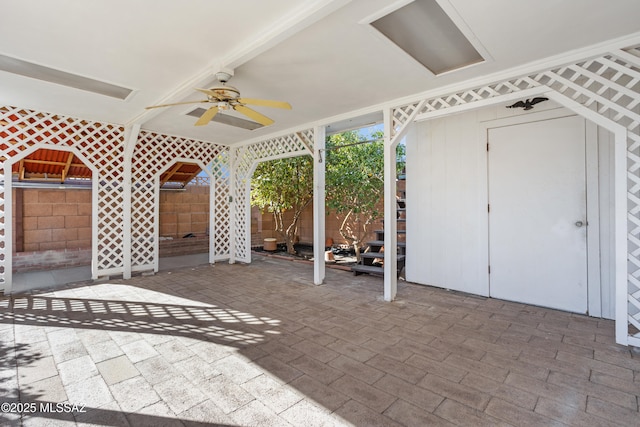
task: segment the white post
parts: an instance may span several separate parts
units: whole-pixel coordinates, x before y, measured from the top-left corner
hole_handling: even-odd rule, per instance
[[[230,237],[229,248],[229,263],[234,265],[236,258],[236,239],[235,235],[236,227],[236,216],[237,212],[235,207],[237,202],[235,199],[237,195],[236,192],[236,157],[238,154],[238,148],[230,148],[229,153],[229,197],[228,201],[229,205],[229,213],[230,217],[229,226]]]
[[[397,222],[396,217],[397,213],[396,200],[396,147],[397,143],[392,137],[392,112],[390,108],[385,108],[384,112],[384,301],[394,301],[397,291]]]
[[[4,165],[4,175],[3,179],[4,183],[4,241],[4,294],[7,295],[12,292],[13,244],[13,205],[12,182],[12,165],[7,160]]]
[[[131,188],[133,184],[132,177],[132,160],[140,129],[140,124],[125,127],[124,173],[123,180],[123,204],[124,202],[123,211],[123,267],[124,265],[123,276],[124,279],[130,279],[132,274],[132,252],[131,243],[132,237],[131,222],[131,203],[132,193]],[[158,221],[157,215],[154,221]],[[159,204],[158,199],[155,204]]]
[[[615,329],[616,343],[623,345],[629,345],[628,298],[629,288],[627,274],[628,245],[627,240],[627,216],[628,212],[627,205],[627,139],[626,130],[615,132],[614,151],[614,200],[615,230],[614,234],[615,248],[615,278],[616,294],[615,303]]]
[[[314,284],[319,285],[323,283],[325,276],[325,243],[326,239],[325,232],[325,173],[326,169],[325,164],[326,157],[325,144],[325,136],[326,132],[324,126],[317,126],[314,130],[314,149],[313,154],[314,168],[313,213],[314,235]]]
[[[251,174],[248,174],[245,185],[244,198],[242,202],[244,205],[243,228],[243,232],[245,237],[245,241],[244,256],[243,262],[247,263],[251,263],[252,259],[251,250],[251,178],[256,167],[251,167]]]
[[[213,173],[211,163],[205,168],[209,179],[210,186],[209,191],[209,262],[211,264],[215,264],[215,259],[216,245],[215,245],[217,233],[216,229],[218,212],[217,208],[216,197],[217,178]]]

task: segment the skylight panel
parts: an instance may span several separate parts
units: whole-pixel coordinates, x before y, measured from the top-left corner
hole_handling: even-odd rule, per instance
[[[211,121],[249,130],[254,130],[259,128],[264,127],[262,124],[241,118],[233,116],[226,114],[218,113]],[[200,118],[204,113],[207,109],[199,107],[185,114],[193,117]]]
[[[416,0],[370,23],[375,28],[395,44],[436,75],[485,61],[483,57],[469,40],[435,0]]]
[[[0,54],[0,71],[3,71],[57,84],[116,98],[123,100],[127,98],[134,90],[70,73]]]

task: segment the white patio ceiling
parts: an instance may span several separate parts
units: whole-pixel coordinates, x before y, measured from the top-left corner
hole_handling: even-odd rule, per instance
[[[123,100],[0,71],[0,103],[86,119],[121,124],[140,123],[143,129],[219,143],[232,144],[279,132],[405,96],[455,84],[639,32],[640,1],[634,0],[536,0],[437,0],[486,56],[486,62],[436,77],[362,22],[410,1],[366,0],[241,0],[230,2],[203,0],[29,0],[17,1],[0,0],[0,54],[132,89],[133,93]],[[230,83],[246,97],[285,100],[294,105],[291,111],[255,107],[277,121],[270,127],[249,131],[217,123],[194,128],[195,118],[185,115],[192,107],[174,107],[148,112],[143,107],[159,103],[203,99],[191,88],[212,86],[214,72],[230,67],[236,73]]]

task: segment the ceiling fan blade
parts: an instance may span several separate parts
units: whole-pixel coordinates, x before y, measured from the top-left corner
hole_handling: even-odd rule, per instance
[[[233,107],[233,108],[243,114],[261,124],[264,126],[269,126],[275,122],[271,119],[254,110],[242,105],[237,105]]]
[[[195,126],[202,126],[207,124],[215,117],[218,112],[218,108],[217,105],[215,106],[210,108],[196,121]]]
[[[222,99],[220,95],[214,91],[209,89],[198,88],[194,88],[194,89],[203,93],[209,96],[211,96],[217,99]]]
[[[207,100],[201,100],[197,101],[188,101],[175,103],[163,104],[146,107],[144,108],[147,109],[152,109],[156,108],[173,106],[178,105],[192,104],[199,103],[203,103],[210,102]]]
[[[243,104],[247,104],[251,105],[262,106],[277,108],[288,109],[292,109],[291,105],[287,102],[261,99],[243,98],[239,98],[238,101]]]

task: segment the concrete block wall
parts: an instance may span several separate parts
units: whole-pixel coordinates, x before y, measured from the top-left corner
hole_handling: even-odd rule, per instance
[[[21,205],[20,209],[14,209],[14,248],[20,252],[27,252],[87,248],[91,248],[91,225],[92,215],[91,190],[77,189],[69,190],[47,189],[26,189],[14,189],[14,200]]]
[[[209,221],[209,187],[191,185],[186,187],[185,191],[179,191],[161,190],[159,210],[160,214],[159,221],[159,230],[160,236],[164,237],[181,238],[185,235],[191,233],[195,235],[206,235],[208,231]]]
[[[14,209],[14,272],[91,264],[91,222],[92,218],[91,189],[13,189]],[[209,186],[187,186],[184,191],[160,191],[159,222],[160,236],[173,238],[160,241],[161,257],[206,251],[209,220]],[[261,214],[257,208],[253,208],[251,214],[252,245],[262,246],[264,238],[274,237],[281,241],[280,236],[274,230],[273,216],[269,213]],[[299,227],[299,242],[313,244],[313,208],[310,204],[303,213]],[[340,235],[339,229],[343,216],[330,212],[326,219],[326,237],[334,240],[334,245],[347,244]],[[375,239],[374,230],[382,228],[382,223],[378,220],[370,228],[370,232],[365,241]],[[189,232],[196,236],[197,240],[183,239]],[[292,214],[285,215],[285,220],[289,220]]]
[[[90,265],[92,256],[91,248],[79,248],[77,249],[69,249],[49,250],[33,252],[19,252],[13,255],[13,272],[18,273],[32,271],[55,269],[74,267],[85,265]]]

